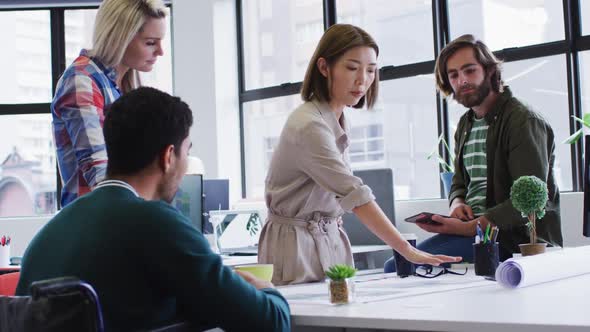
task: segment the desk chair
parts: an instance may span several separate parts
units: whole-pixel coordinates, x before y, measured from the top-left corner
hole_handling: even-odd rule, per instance
[[[62,278],[50,279],[32,283],[30,288],[33,304],[39,304],[33,307],[32,318],[39,328],[49,331],[75,331],[73,330],[100,332],[104,331],[102,312],[97,294],[90,285],[73,277],[66,277]]]
[[[0,296],[14,296],[18,282],[20,274],[20,272],[10,272],[12,273],[8,273],[0,275]]]
[[[64,331],[81,331],[100,332],[104,331],[101,311],[97,296],[91,286],[75,278],[67,277],[34,282],[31,286],[31,296],[0,296],[0,331],[30,332],[35,331],[43,332]]]
[[[396,222],[395,217],[394,182],[393,170],[388,168],[382,169],[356,170],[352,174],[362,179],[364,184],[368,185],[372,190],[376,198],[377,203],[395,227]],[[382,245],[385,243],[374,234],[352,213],[347,213],[342,216],[343,224],[352,246],[363,245]],[[367,269],[371,269],[377,266],[383,266],[384,262],[392,256],[392,251],[389,250],[371,254],[371,264],[365,259],[358,261],[355,260],[355,265],[359,270]],[[367,256],[363,254],[356,256]]]
[[[103,332],[104,326],[102,312],[98,297],[92,286],[74,277],[64,277],[35,282],[30,286],[31,296],[0,296],[0,331],[29,332],[47,332],[70,331]],[[144,332],[183,332],[194,331],[190,324],[185,322],[178,322]],[[12,294],[14,294],[15,284]]]
[[[100,332],[104,332],[102,309],[98,300],[98,296],[92,287],[88,284],[76,278],[70,277],[34,282],[31,286],[31,295],[34,302],[42,303],[42,310],[35,310],[36,315],[35,319],[38,324],[34,330],[37,331],[77,331]],[[183,332],[194,331],[189,323],[183,322],[175,322],[168,325],[144,332]]]

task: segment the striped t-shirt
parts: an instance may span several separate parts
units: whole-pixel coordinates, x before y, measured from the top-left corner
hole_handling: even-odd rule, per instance
[[[486,209],[487,172],[486,144],[487,132],[489,126],[483,117],[482,119],[474,119],[474,123],[463,150],[463,158],[466,170],[470,178],[466,198],[466,204],[472,208],[474,215],[482,215]]]

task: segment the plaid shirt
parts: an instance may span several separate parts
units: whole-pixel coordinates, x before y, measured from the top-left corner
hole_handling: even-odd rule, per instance
[[[104,119],[104,107],[115,101],[121,94],[116,84],[116,70],[112,68],[107,68],[95,58],[89,58],[86,50],[82,50],[79,57],[66,70],[57,84],[56,93],[51,105],[53,132],[57,153],[58,163],[63,185],[61,196],[61,206],[64,207],[78,197],[90,191],[99,181],[103,180],[106,174],[107,157],[105,144],[102,130]]]

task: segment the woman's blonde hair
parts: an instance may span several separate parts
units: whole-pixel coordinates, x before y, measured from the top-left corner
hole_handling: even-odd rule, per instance
[[[374,40],[367,32],[360,28],[349,24],[335,24],[325,31],[319,42],[317,47],[308,65],[304,80],[302,84],[301,94],[303,101],[309,101],[315,98],[324,102],[329,102],[331,99],[330,94],[329,79],[322,75],[318,68],[317,64],[318,58],[324,58],[330,67],[347,51],[356,47],[363,46],[373,48],[378,56],[379,52],[378,46]],[[366,104],[368,109],[372,108],[376,101],[378,95],[379,71],[376,69],[374,81],[365,94],[353,108],[362,108]]]
[[[149,18],[164,18],[166,15],[166,8],[162,0],[104,0],[101,4],[97,13],[95,23],[93,37],[93,48],[89,51],[89,55],[98,58],[106,67],[114,67],[118,65],[122,62],[125,51],[137,33],[140,32],[143,26]],[[120,80],[121,84],[120,88],[124,93],[140,86],[139,75],[137,71],[130,68]]]

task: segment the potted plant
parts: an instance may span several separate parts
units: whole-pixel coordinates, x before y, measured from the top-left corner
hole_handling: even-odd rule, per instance
[[[447,198],[448,197],[450,190],[454,173],[454,156],[451,152],[450,148],[444,137],[442,133],[438,139],[437,143],[432,152],[428,155],[427,159],[429,160],[435,156],[437,161],[441,166],[443,171],[440,175]],[[444,158],[440,155],[438,146],[442,144],[450,159],[450,163],[447,163]]]
[[[337,264],[330,267],[325,273],[329,280],[328,285],[329,283],[330,302],[334,304],[345,304],[353,301],[354,297],[354,283],[352,278],[356,273],[356,269],[345,264]]]
[[[534,176],[520,176],[514,183],[511,188],[510,196],[513,206],[521,213],[523,217],[528,219],[527,225],[529,229],[530,237],[530,243],[519,245],[522,255],[527,256],[539,254],[545,252],[546,243],[537,243],[536,228],[537,219],[541,219],[545,214],[545,208],[548,197],[548,191],[546,183],[542,180]]]

